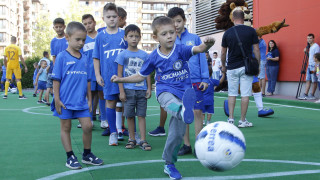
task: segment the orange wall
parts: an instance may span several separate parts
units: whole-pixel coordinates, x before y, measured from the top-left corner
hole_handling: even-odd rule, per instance
[[[303,50],[307,43],[307,34],[312,33],[315,35],[315,42],[320,43],[320,0],[289,0],[291,1],[283,0],[254,0],[253,5],[254,5],[253,10],[254,17],[253,18],[254,28],[270,24],[274,21],[280,21],[285,18],[287,24],[291,25],[289,27],[283,28],[278,32],[274,34],[269,34],[262,37],[268,43],[272,38],[277,43],[280,53],[280,67],[278,81],[299,81],[301,68],[304,55]]]

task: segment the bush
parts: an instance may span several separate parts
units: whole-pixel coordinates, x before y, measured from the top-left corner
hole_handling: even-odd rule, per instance
[[[29,58],[25,59],[25,62],[27,66],[28,70],[27,74],[26,72],[25,74],[23,64],[21,69],[22,71],[22,87],[25,88],[33,88],[33,76],[35,68],[34,69],[33,65],[35,62],[39,62],[40,58],[38,57],[31,57],[33,58]]]

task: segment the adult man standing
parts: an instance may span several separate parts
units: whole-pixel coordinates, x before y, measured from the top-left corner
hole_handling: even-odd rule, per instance
[[[252,90],[252,86],[253,76],[245,75],[244,59],[235,32],[236,30],[239,35],[240,41],[242,42],[242,46],[245,52],[248,57],[252,55],[252,46],[253,48],[253,53],[260,63],[259,41],[255,30],[251,27],[244,25],[244,15],[243,11],[239,10],[235,10],[233,13],[233,21],[235,26],[227,30],[224,34],[222,40],[221,60],[222,62],[222,73],[225,73],[226,69],[225,65],[226,59],[227,49],[228,51],[227,75],[228,79],[228,97],[229,115],[228,122],[234,124],[234,109],[236,101],[236,96],[238,95],[239,83],[240,81],[241,101],[241,118],[239,122],[238,127],[251,127],[254,125],[252,123],[247,121],[246,116],[247,111],[249,102],[249,96],[251,96]]]
[[[307,71],[306,78],[306,84],[305,93],[301,96],[298,98],[301,100],[305,100],[307,99],[312,100],[316,99],[314,95],[315,93],[316,92],[318,79],[317,80],[314,58],[314,54],[319,52],[320,50],[319,46],[318,44],[314,42],[314,34],[308,34],[307,38],[307,42],[308,42],[310,46],[309,51],[309,58]],[[312,82],[313,86],[312,91],[310,95],[308,95],[311,85]],[[307,50],[305,47],[304,52],[308,51]]]
[[[221,59],[219,58],[218,57],[218,53],[216,52],[213,53],[212,66],[212,71],[213,71],[212,75],[213,77],[211,78],[215,79],[220,80],[220,68],[222,67],[221,63]]]

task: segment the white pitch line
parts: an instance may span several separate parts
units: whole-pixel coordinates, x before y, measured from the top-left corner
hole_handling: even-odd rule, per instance
[[[22,109],[0,109],[0,111],[20,111]]]
[[[270,177],[287,176],[294,175],[311,174],[320,173],[320,170],[303,170],[301,171],[295,171],[279,172],[267,173],[257,174],[245,175],[227,176],[205,177],[185,177],[182,179],[205,179],[203,180],[209,179],[218,180],[241,179],[246,179],[261,178]],[[89,171],[94,170],[104,169],[112,167],[116,167],[141,164],[156,163],[165,162],[162,160],[147,160],[143,161],[139,161],[125,162],[112,164],[108,164],[100,166],[94,166],[84,168],[80,170],[71,170],[60,173],[55,174],[45,177],[38,179],[39,180],[49,180],[61,178],[67,176],[76,174]],[[279,163],[292,164],[305,165],[320,166],[320,163],[314,162],[293,161],[283,160],[277,160],[257,159],[245,159],[242,161],[249,162],[261,162],[266,163],[264,162],[273,163]],[[198,161],[197,159],[179,159],[179,162],[193,162]],[[169,178],[154,178],[151,180],[158,180],[167,179]]]

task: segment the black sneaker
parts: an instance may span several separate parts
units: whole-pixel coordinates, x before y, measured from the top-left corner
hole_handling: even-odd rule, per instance
[[[3,99],[7,99],[7,95],[5,95],[4,94]]]
[[[37,95],[35,94],[33,94],[33,97],[37,97]]]
[[[26,99],[28,98],[23,95],[18,97],[20,98],[18,99]]]
[[[37,101],[37,104],[42,104],[44,102],[41,101]]]
[[[192,150],[191,146],[192,145],[188,146],[184,144],[180,149],[178,153],[178,156],[182,156],[188,154],[192,154]]]

